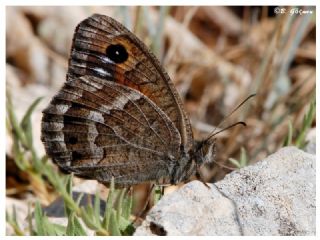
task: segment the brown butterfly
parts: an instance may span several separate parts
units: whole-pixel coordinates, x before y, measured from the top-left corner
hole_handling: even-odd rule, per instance
[[[42,127],[42,139],[47,153],[64,172],[73,172],[78,176],[97,180],[108,185],[113,177],[117,186],[127,186],[148,181],[154,181],[164,184],[176,184],[187,180],[193,175],[199,173],[199,168],[202,164],[212,162],[214,151],[214,140],[210,137],[200,142],[194,142],[191,126],[177,91],[169,77],[156,58],[138,38],[121,24],[110,17],[96,14],[81,22],[76,28],[73,40],[66,83],[43,112]]]

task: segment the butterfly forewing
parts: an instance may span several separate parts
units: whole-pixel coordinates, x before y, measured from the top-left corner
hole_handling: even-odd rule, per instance
[[[81,22],[76,29],[71,52],[70,64],[68,74],[77,76],[90,75],[96,76],[111,81],[115,81],[121,84],[128,86],[137,90],[146,96],[165,112],[180,132],[183,145],[187,150],[191,149],[193,142],[192,132],[190,124],[182,105],[180,98],[169,77],[156,58],[139,39],[122,25],[111,18],[106,16],[96,14],[91,17]],[[122,50],[126,51],[127,58],[116,57],[112,59],[113,55],[109,52],[113,50],[121,55]]]

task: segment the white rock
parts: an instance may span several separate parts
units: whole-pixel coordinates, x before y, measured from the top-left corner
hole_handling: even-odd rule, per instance
[[[228,175],[221,181],[215,184],[210,184],[211,189],[206,188],[201,182],[196,181],[190,182],[174,193],[164,196],[155,207],[151,209],[142,225],[136,230],[135,235],[315,235],[316,227],[316,212],[315,189],[316,183],[315,156],[304,152],[294,147],[285,147],[257,164],[243,168]]]

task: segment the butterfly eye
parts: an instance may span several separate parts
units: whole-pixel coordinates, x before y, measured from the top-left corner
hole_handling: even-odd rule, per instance
[[[120,44],[115,44],[117,45],[109,45],[106,50],[106,56],[111,60],[116,63],[121,63],[125,62],[128,58],[128,53],[124,46]]]

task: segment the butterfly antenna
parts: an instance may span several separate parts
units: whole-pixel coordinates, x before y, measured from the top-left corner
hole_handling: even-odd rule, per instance
[[[217,132],[215,132],[217,128],[219,128],[225,121],[228,118],[236,111],[246,102],[253,97],[257,95],[255,94],[251,94],[244,100],[234,109],[218,124],[212,132],[207,138],[206,141],[207,141],[211,138],[219,133],[220,133],[228,129],[240,124],[244,126],[246,126],[246,123],[244,122],[238,122],[227,127]]]
[[[246,123],[241,121],[242,122],[238,122],[231,125],[225,128],[221,129],[221,130],[210,135],[211,136],[207,138],[207,140],[222,132],[234,127],[238,125],[247,126]]]

